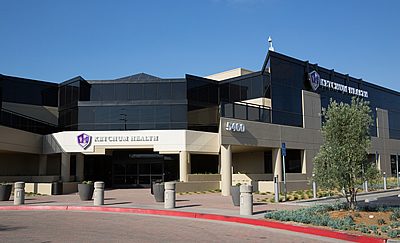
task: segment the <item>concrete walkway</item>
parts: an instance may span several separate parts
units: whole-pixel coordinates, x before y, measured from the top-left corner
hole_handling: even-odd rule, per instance
[[[113,212],[160,215],[213,220],[263,226],[278,230],[284,230],[321,236],[330,237],[340,240],[347,240],[353,242],[385,242],[384,240],[371,237],[356,236],[349,234],[285,224],[260,220],[266,211],[271,210],[294,209],[318,203],[333,203],[336,201],[326,200],[311,201],[299,203],[254,203],[253,210],[254,214],[250,216],[246,216],[240,215],[239,207],[233,206],[231,197],[225,197],[218,193],[197,194],[189,195],[176,195],[176,208],[165,210],[164,203],[156,202],[149,189],[113,189],[109,190],[105,190],[105,204],[101,206],[93,206],[93,200],[87,201],[80,201],[78,193],[63,195],[33,196],[25,197],[25,205],[14,206],[13,196],[7,201],[0,201],[0,210],[42,210],[63,210]],[[400,192],[397,190],[380,195],[393,195]],[[367,197],[378,197],[373,193],[369,193]]]

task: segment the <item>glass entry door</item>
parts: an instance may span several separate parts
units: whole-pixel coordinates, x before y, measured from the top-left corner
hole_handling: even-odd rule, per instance
[[[133,161],[115,161],[113,164],[113,187],[120,188],[129,188],[140,187],[149,188],[152,182],[160,180],[164,182],[164,178],[163,169],[164,165],[163,160],[145,159],[137,159]]]

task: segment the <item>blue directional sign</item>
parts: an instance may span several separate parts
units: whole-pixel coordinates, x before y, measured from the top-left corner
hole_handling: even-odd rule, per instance
[[[286,156],[286,148],[285,143],[282,143],[282,156]]]

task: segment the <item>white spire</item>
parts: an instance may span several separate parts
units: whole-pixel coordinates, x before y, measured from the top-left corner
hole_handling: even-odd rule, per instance
[[[270,44],[269,51],[274,51],[274,49],[272,45],[272,40],[270,36],[268,39],[268,41]]]

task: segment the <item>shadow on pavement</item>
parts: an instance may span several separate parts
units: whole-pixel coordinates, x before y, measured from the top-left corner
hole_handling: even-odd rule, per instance
[[[178,206],[175,208],[183,208],[190,207],[194,207],[203,206],[200,204],[194,204],[192,205]]]

